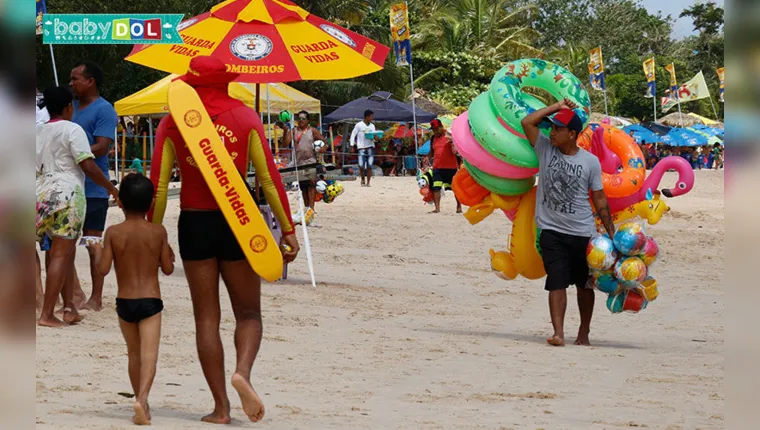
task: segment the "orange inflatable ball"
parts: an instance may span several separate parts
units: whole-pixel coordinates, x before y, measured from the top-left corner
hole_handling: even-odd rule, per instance
[[[482,202],[485,198],[492,193],[483,187],[476,182],[465,168],[460,168],[452,181],[452,188],[456,196],[460,203],[468,207],[476,205]]]

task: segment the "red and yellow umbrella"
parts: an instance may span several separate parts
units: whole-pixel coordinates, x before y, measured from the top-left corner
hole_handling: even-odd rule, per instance
[[[288,0],[227,0],[215,6],[208,12],[183,21],[177,28],[185,44],[178,45],[166,44],[136,45],[126,60],[170,73],[183,74],[187,71],[191,58],[200,55],[216,56],[226,64],[228,71],[241,74],[237,81],[255,83],[345,79],[368,74],[381,70],[390,49],[383,45],[311,14]]]

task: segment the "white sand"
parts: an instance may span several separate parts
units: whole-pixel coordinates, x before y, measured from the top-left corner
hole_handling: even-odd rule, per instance
[[[667,200],[673,210],[649,230],[661,245],[661,259],[652,271],[660,286],[660,297],[640,314],[612,315],[605,307],[606,295],[598,294],[591,336],[593,347],[549,348],[544,340],[550,329],[544,281],[504,281],[490,273],[488,247],[503,248],[511,226],[505,217],[494,215],[474,227],[455,214],[452,194],[443,201],[443,214],[429,215],[413,178],[375,178],[372,188],[360,188],[358,182],[345,182],[346,193],[330,205],[318,204],[318,225],[310,229],[319,287],[309,287],[305,253],[290,267],[290,280],[264,287],[264,342],[254,369],[254,384],[268,408],[262,427],[283,429],[364,428],[497,428],[606,429],[622,427],[685,429],[724,428],[723,311],[723,172],[697,171],[697,184],[689,195]],[[88,313],[82,325],[58,330],[37,328],[37,428],[129,428],[132,402],[117,393],[131,391],[126,371],[127,357],[114,309],[115,277],[110,274],[105,289],[106,308],[101,313]],[[196,355],[192,307],[181,265],[172,277],[162,277],[165,311],[159,367],[151,398],[154,426],[166,428],[213,428],[198,421],[213,405]],[[228,374],[234,366],[233,319],[228,298],[224,293],[222,329]],[[570,342],[574,339],[579,317],[572,288],[565,328]],[[178,200],[171,200],[166,222],[175,251]],[[234,391],[227,385],[233,406],[233,425],[249,427]],[[77,257],[80,276],[89,292],[87,254],[81,250]],[[119,222],[122,214],[111,209],[108,222]],[[675,174],[668,174],[660,186],[672,187]]]

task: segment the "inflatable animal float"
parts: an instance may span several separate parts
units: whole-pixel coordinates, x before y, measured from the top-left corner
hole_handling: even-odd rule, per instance
[[[602,165],[604,190],[607,196],[615,222],[623,222],[639,216],[654,225],[670,209],[660,196],[673,197],[687,193],[694,186],[694,174],[687,162],[679,157],[668,157],[660,161],[648,177],[642,152],[630,136],[607,124],[589,124],[590,100],[580,81],[563,67],[540,59],[523,59],[509,63],[496,73],[488,90],[475,98],[467,110],[453,121],[451,132],[454,144],[463,159],[463,166],[454,177],[452,188],[458,200],[468,208],[464,216],[472,225],[477,224],[498,209],[513,223],[507,251],[489,250],[492,270],[500,277],[512,280],[519,275],[529,279],[541,279],[545,274],[537,239],[537,231],[534,220],[537,187],[538,159],[522,128],[521,121],[528,114],[545,106],[543,102],[523,91],[523,87],[539,87],[558,99],[568,98],[578,106],[575,111],[585,127],[577,143],[598,157]],[[663,175],[668,169],[675,169],[679,176],[676,187],[657,191]],[[549,129],[542,129],[541,133],[549,136]]]

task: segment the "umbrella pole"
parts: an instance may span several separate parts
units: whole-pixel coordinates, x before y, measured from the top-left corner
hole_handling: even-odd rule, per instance
[[[656,94],[652,97],[653,99],[653,104],[654,118],[654,122],[657,122],[657,111],[656,113],[657,99]]]
[[[149,124],[150,142],[150,146],[151,162],[148,167],[152,167],[152,156],[154,149],[154,135],[152,121],[152,115],[148,115],[149,120]]]
[[[142,152],[143,153],[142,164],[143,172],[146,172],[146,168],[147,148],[147,137],[146,133],[143,133]]]
[[[709,94],[708,98],[709,98],[711,105],[713,111],[715,116],[716,121],[720,121],[719,120],[715,106],[713,102],[711,94]]]
[[[419,156],[418,152],[419,148],[418,146],[417,125],[416,115],[415,94],[413,72],[413,67],[411,62],[409,63],[410,79],[410,83],[412,99],[413,117],[414,130],[413,132],[414,136],[415,148],[415,158],[416,166],[419,170]]]
[[[269,138],[269,144],[270,150],[272,147],[272,136],[271,115],[271,111],[270,113],[271,108],[269,88],[271,86],[268,84],[266,84],[267,109],[267,126]]]
[[[676,97],[679,113],[680,120],[681,124],[681,128],[685,127],[684,126],[684,122],[683,115],[681,111],[680,102],[680,95],[679,97],[677,90],[676,93]]]

